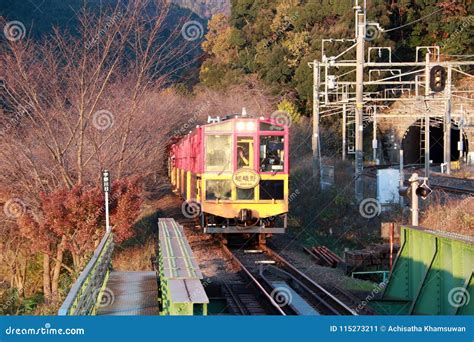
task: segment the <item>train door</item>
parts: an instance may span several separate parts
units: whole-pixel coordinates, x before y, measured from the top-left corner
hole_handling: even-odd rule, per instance
[[[236,169],[246,168],[255,169],[255,155],[254,138],[245,136],[238,136],[236,142]],[[235,187],[236,200],[255,200],[255,188],[247,189],[243,189]]]

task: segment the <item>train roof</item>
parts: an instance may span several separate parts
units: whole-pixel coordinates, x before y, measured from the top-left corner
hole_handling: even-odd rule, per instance
[[[170,145],[173,146],[180,143],[183,138],[190,136],[198,132],[198,129],[203,129],[207,132],[213,132],[226,133],[240,130],[244,131],[250,127],[250,131],[274,132],[272,133],[281,132],[285,132],[288,128],[289,119],[285,116],[285,117],[277,115],[274,119],[273,116],[268,118],[261,116],[259,117],[248,115],[245,112],[237,114],[230,114],[223,117],[217,117],[213,118],[209,116],[208,119],[208,123],[202,125],[198,125],[176,141]],[[255,122],[253,128],[248,125],[242,126],[238,124],[240,122]]]
[[[221,125],[226,126],[225,124],[231,122],[246,120],[258,121],[261,123],[266,123],[273,126],[283,128],[282,131],[288,124],[278,122],[281,120],[270,118],[266,118],[262,116],[261,117],[247,116],[243,116],[240,114],[232,114],[226,116],[222,118],[211,119],[215,122],[209,122],[201,127],[213,126],[217,126]],[[268,130],[264,129],[260,128],[260,130]]]

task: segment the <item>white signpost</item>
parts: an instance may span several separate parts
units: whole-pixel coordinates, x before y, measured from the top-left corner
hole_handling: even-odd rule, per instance
[[[108,234],[111,230],[109,218],[109,201],[110,181],[110,174],[108,170],[103,170],[102,172],[103,188],[105,196],[105,205],[106,225],[106,231]]]

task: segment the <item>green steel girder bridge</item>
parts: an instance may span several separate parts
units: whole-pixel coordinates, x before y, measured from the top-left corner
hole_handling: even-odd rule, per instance
[[[401,247],[384,291],[382,300],[376,304],[380,305],[375,309],[381,314],[404,315],[474,315],[474,281],[473,277],[474,265],[474,238],[457,234],[425,229],[418,227],[401,227]]]
[[[201,281],[203,277],[197,262],[185,237],[182,227],[172,219],[162,217],[158,222],[159,244],[156,270],[151,272],[144,271],[126,272],[112,270],[113,234],[109,232],[103,238],[86,267],[72,287],[67,297],[59,310],[57,315],[206,315],[209,301]],[[381,300],[373,301],[369,303],[379,314],[402,315],[474,315],[474,238],[416,227],[402,226],[401,231],[401,247]]]
[[[155,271],[114,271],[112,267],[112,257],[114,246],[112,232],[107,232],[96,249],[89,262],[72,287],[58,312],[59,316],[73,315],[206,315],[209,301],[201,282],[203,277],[195,258],[183,232],[183,227],[176,223],[174,219],[162,218],[158,220],[159,238],[157,265]]]

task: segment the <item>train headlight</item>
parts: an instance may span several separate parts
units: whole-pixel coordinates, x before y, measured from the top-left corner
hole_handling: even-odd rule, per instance
[[[255,129],[255,123],[252,121],[250,121],[246,123],[246,129],[249,131],[254,131]]]
[[[254,122],[252,121],[246,121],[248,122],[242,121],[238,121],[236,124],[236,129],[241,132],[244,131],[255,131],[256,126]]]

